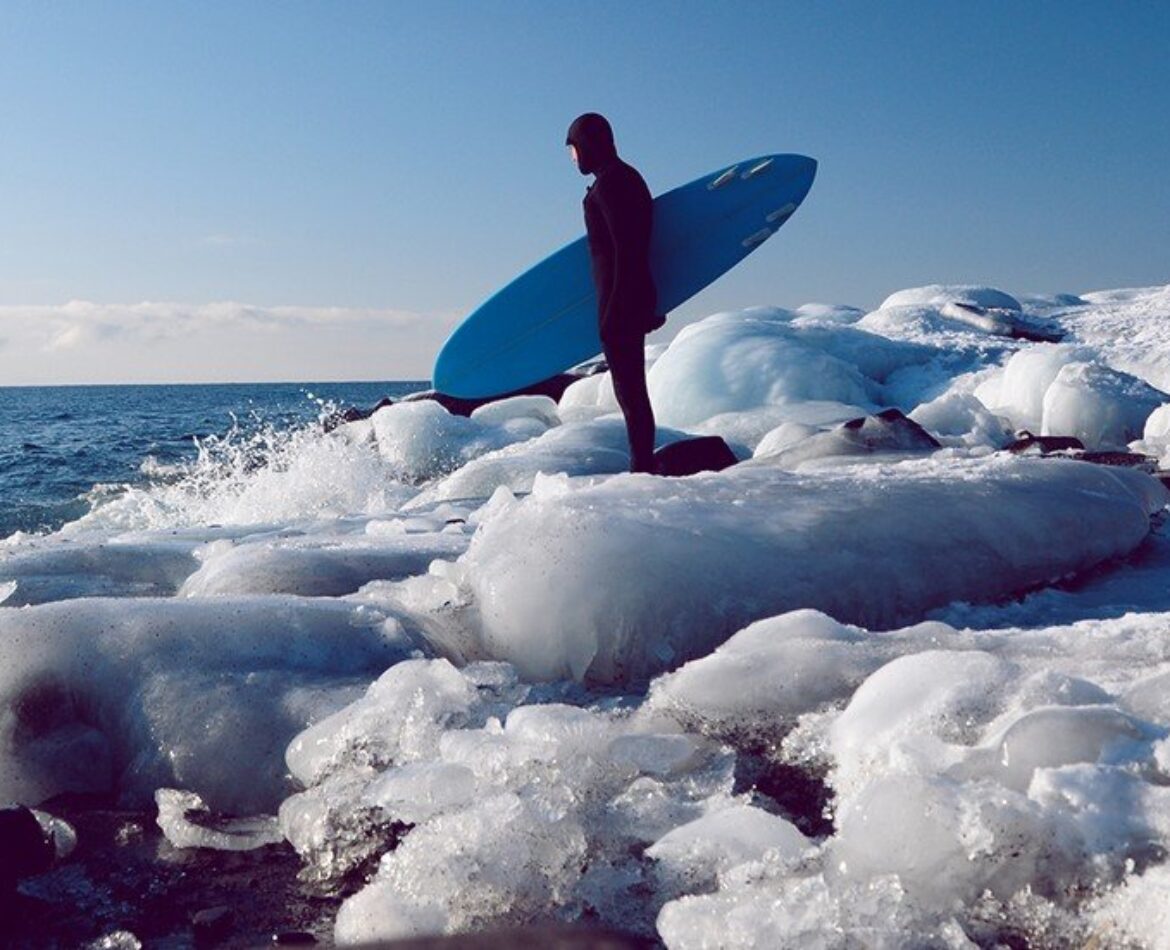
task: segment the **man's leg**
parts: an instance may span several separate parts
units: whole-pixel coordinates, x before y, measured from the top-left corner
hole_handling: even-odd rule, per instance
[[[626,421],[631,457],[631,472],[654,472],[654,455],[655,422],[647,387],[645,372],[644,335],[637,334],[630,337],[605,342],[603,346],[618,402]]]

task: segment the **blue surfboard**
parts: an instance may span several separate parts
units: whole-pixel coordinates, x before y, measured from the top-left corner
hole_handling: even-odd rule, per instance
[[[597,326],[597,305],[586,238],[582,236],[541,261],[489,298],[457,327],[439,352],[433,372],[433,388],[460,398],[487,398],[523,389],[596,356],[602,349]],[[762,244],[792,215],[812,187],[817,161],[801,155],[777,154],[756,157],[724,168],[655,198],[650,257],[661,313],[668,313],[719,277]]]

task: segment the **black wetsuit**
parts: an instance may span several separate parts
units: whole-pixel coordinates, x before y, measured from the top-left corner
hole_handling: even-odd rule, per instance
[[[580,172],[597,176],[584,197],[584,214],[598,304],[599,331],[620,408],[627,423],[632,471],[653,472],[655,423],[646,383],[644,354],[645,334],[663,324],[657,310],[657,296],[649,264],[649,250],[654,202],[639,171],[618,158],[607,121],[595,114],[588,114],[573,122],[566,141],[576,147]]]

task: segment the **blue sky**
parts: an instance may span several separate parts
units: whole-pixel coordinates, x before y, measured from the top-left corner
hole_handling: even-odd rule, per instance
[[[610,116],[622,154],[640,168],[656,194],[743,157],[776,150],[806,153],[820,160],[818,180],[806,204],[774,240],[671,317],[673,327],[715,310],[761,303],[795,306],[810,300],[873,307],[895,289],[927,283],[988,283],[1017,293],[1075,291],[1170,282],[1170,55],[1170,3],[1057,2],[490,2],[9,2],[0,27],[0,383],[133,380],[422,377],[452,324],[515,274],[580,233],[583,180],[565,157],[564,129],[583,110]],[[143,302],[168,302],[172,316],[144,317]],[[220,315],[214,340],[200,330],[210,311]],[[234,302],[244,317],[223,318],[222,302]],[[172,334],[175,303],[188,316]],[[224,357],[236,328],[240,351]]]

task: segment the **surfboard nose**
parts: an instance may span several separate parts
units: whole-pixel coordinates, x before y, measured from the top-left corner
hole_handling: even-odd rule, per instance
[[[818,166],[818,161],[808,156],[798,155],[791,155],[792,178],[802,190],[797,204],[805,197],[811,188],[817,172]]]

